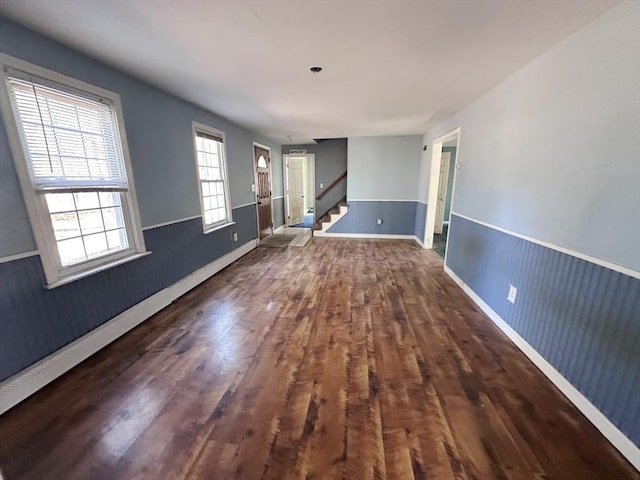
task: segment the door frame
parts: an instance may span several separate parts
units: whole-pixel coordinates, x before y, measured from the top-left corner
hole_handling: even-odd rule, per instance
[[[284,208],[284,225],[289,227],[287,220],[287,215],[289,208],[288,185],[288,170],[287,163],[288,157],[305,157],[305,167],[308,168],[311,164],[312,168],[312,184],[310,188],[312,192],[313,216],[313,220],[315,224],[316,218],[315,182],[316,177],[315,164],[315,154],[313,153],[299,154],[291,153],[282,154],[283,162],[283,179],[285,207]]]
[[[257,244],[260,245],[260,226],[258,202],[257,194],[258,194],[257,160],[255,153],[255,146],[267,150],[269,153],[269,174],[271,197],[271,212],[272,236],[275,231],[274,213],[273,202],[273,183],[272,162],[271,147],[252,141],[252,164],[253,176],[254,202],[256,214],[257,236]]]
[[[459,167],[461,135],[461,127],[458,127],[431,141],[431,156],[430,171],[428,181],[428,194],[424,236],[424,249],[433,249],[433,238],[435,226],[437,203],[437,197],[439,186],[440,165],[443,145],[444,143],[457,137],[456,146],[456,153],[454,173],[452,181],[452,188],[451,203],[452,207],[455,195],[457,171]],[[446,258],[448,249],[446,247],[444,263],[446,266]],[[447,246],[448,248],[449,235],[447,235]],[[450,226],[451,211],[448,220]]]

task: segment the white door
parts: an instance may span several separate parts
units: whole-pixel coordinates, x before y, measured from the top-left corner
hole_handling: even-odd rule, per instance
[[[295,225],[304,222],[304,167],[305,157],[288,157],[287,162],[287,203],[288,207],[287,216],[287,225]]]
[[[438,191],[435,226],[434,231],[435,234],[442,234],[443,230],[443,226],[446,200],[448,183],[448,178],[451,152],[442,152],[439,176]]]

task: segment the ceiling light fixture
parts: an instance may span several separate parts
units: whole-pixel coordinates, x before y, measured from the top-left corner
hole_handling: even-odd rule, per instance
[[[322,67],[316,66],[314,66],[310,68],[310,71],[315,74],[320,72],[322,71]]]

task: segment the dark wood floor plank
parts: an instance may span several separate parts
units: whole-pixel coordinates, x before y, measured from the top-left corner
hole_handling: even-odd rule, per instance
[[[315,239],[304,249],[256,249],[0,418],[0,465],[7,479],[178,480],[223,479],[332,479],[543,480],[640,479],[637,473],[524,355],[499,331],[443,272],[441,258],[409,241]]]

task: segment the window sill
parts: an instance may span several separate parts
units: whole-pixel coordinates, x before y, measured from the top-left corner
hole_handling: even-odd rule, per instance
[[[224,224],[213,227],[204,231],[203,234],[204,235],[217,231],[230,226],[235,225],[236,222],[232,221],[233,222],[224,223]]]
[[[46,284],[44,288],[49,290],[71,283],[75,281],[89,276],[129,262],[146,256],[152,254],[151,250],[139,253],[134,253],[125,257],[122,257],[114,260],[89,269],[65,276],[53,282]]]

